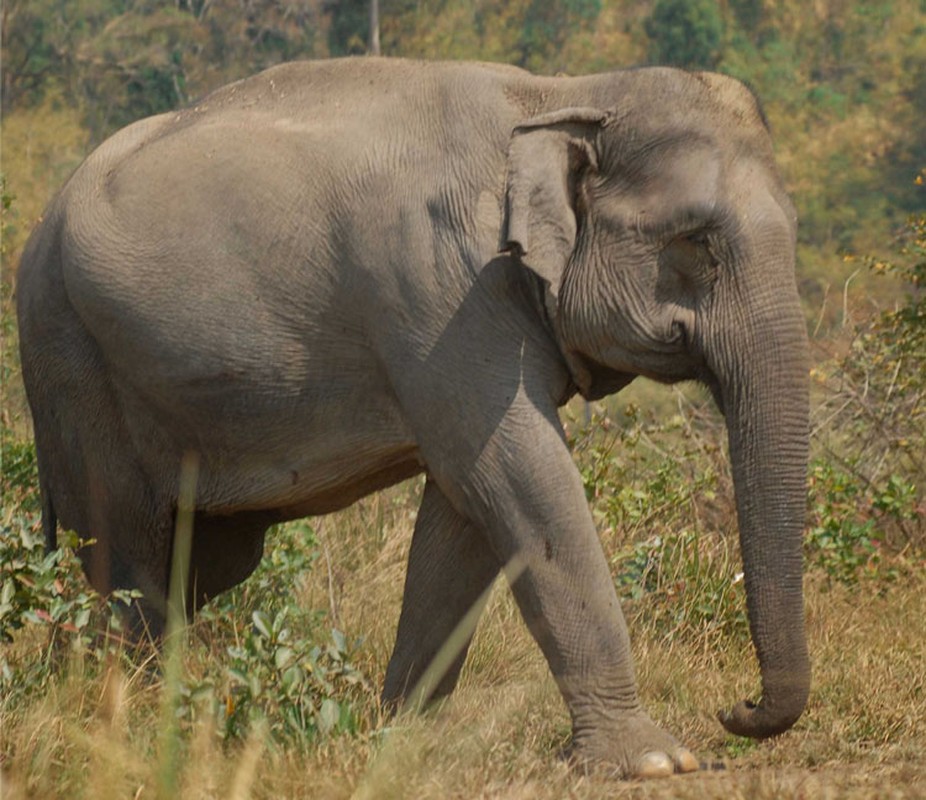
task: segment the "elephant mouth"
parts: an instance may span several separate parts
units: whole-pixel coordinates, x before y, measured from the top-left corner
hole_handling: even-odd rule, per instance
[[[708,389],[719,409],[723,414],[723,400],[719,382],[704,363],[691,363],[681,359],[677,356],[666,358],[664,362],[655,366],[615,368],[581,353],[574,352],[569,354],[573,375],[573,381],[585,400],[594,401],[618,392],[627,386],[638,377],[644,377],[659,383],[668,385],[690,381],[703,385]]]
[[[631,383],[638,375],[637,373],[614,369],[583,354],[576,352],[572,352],[569,359],[573,382],[584,399],[588,401],[595,401],[616,393]]]

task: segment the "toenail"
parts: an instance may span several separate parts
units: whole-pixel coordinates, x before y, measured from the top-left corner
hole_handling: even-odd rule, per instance
[[[685,749],[681,749],[676,753],[675,762],[676,771],[683,773],[697,771],[699,768],[699,762],[689,750]]]
[[[644,754],[637,763],[636,776],[640,778],[646,778],[665,777],[673,774],[674,768],[672,761],[669,756],[665,753],[657,751],[651,751]]]

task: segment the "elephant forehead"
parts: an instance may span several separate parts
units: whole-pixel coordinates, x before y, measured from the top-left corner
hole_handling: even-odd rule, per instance
[[[643,172],[640,188],[641,213],[664,210],[667,204],[673,208],[688,208],[712,204],[719,193],[722,170],[722,163],[715,150],[702,146],[690,147],[674,146],[654,155],[652,162]]]
[[[692,146],[675,145],[644,151],[614,175],[605,176],[601,193],[600,210],[608,216],[614,216],[620,227],[631,227],[643,233],[659,234],[667,227],[675,228],[683,227],[690,222],[692,226],[702,225],[714,215],[720,202],[724,169],[722,160],[715,148],[700,145]]]

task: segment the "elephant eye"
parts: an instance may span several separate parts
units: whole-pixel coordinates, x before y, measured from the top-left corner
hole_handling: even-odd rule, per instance
[[[675,236],[665,248],[660,258],[661,266],[669,267],[690,291],[701,292],[709,290],[717,276],[717,261],[712,251],[713,239],[711,229],[702,227]]]
[[[700,229],[688,233],[681,237],[683,239],[690,244],[701,247],[707,247],[709,240],[708,230]]]

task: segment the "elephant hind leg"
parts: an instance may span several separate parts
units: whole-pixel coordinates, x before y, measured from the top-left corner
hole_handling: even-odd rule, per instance
[[[115,497],[102,490],[92,493],[93,505],[91,530],[93,539],[78,551],[86,575],[92,586],[103,595],[117,589],[139,590],[142,595],[131,604],[124,621],[129,639],[138,642],[148,639],[158,640],[165,627],[171,540],[171,521],[169,511],[158,512],[150,502],[150,494],[140,485],[137,492],[124,492]]]
[[[154,530],[152,520],[140,527],[138,521],[132,531],[144,530],[145,535],[123,540],[107,539],[108,546],[94,544],[81,550],[81,558],[90,581],[99,591],[106,592],[116,588],[133,588],[142,590],[142,595],[130,608],[126,622],[131,640],[160,639],[165,630],[175,525],[174,515],[166,514]],[[271,521],[267,514],[252,514],[218,518],[196,514],[189,566],[189,583],[186,599],[187,615],[191,614],[213,597],[245,580],[254,570],[262,557],[265,532]]]
[[[485,600],[484,594],[500,570],[500,565],[481,531],[458,514],[435,483],[429,480],[426,486],[412,541],[396,644],[387,669],[382,699],[385,705],[395,707],[411,699],[421,703],[449,695],[456,686],[474,631],[475,618],[470,626],[459,626],[471,609],[478,617]],[[449,662],[436,668],[440,674],[425,675],[440,653],[441,661],[449,655]],[[429,685],[418,686],[424,677]]]
[[[266,529],[276,520],[271,512],[249,512],[228,516],[213,516],[197,513],[194,519],[190,561],[190,579],[188,597],[188,611],[192,612],[201,607],[212,598],[244,581],[254,570],[262,559]]]
[[[148,633],[158,636],[163,626],[171,536],[171,500],[151,482],[151,471],[143,465],[122,396],[114,387],[107,364],[98,345],[71,306],[60,273],[60,264],[31,264],[23,273],[21,331],[22,375],[32,411],[41,490],[46,547],[57,547],[57,527],[75,532],[84,545],[78,551],[87,578],[96,591],[105,595],[116,589],[138,589],[145,595],[131,608],[127,620],[132,638],[141,639]],[[151,434],[148,449],[169,451],[167,440]]]

